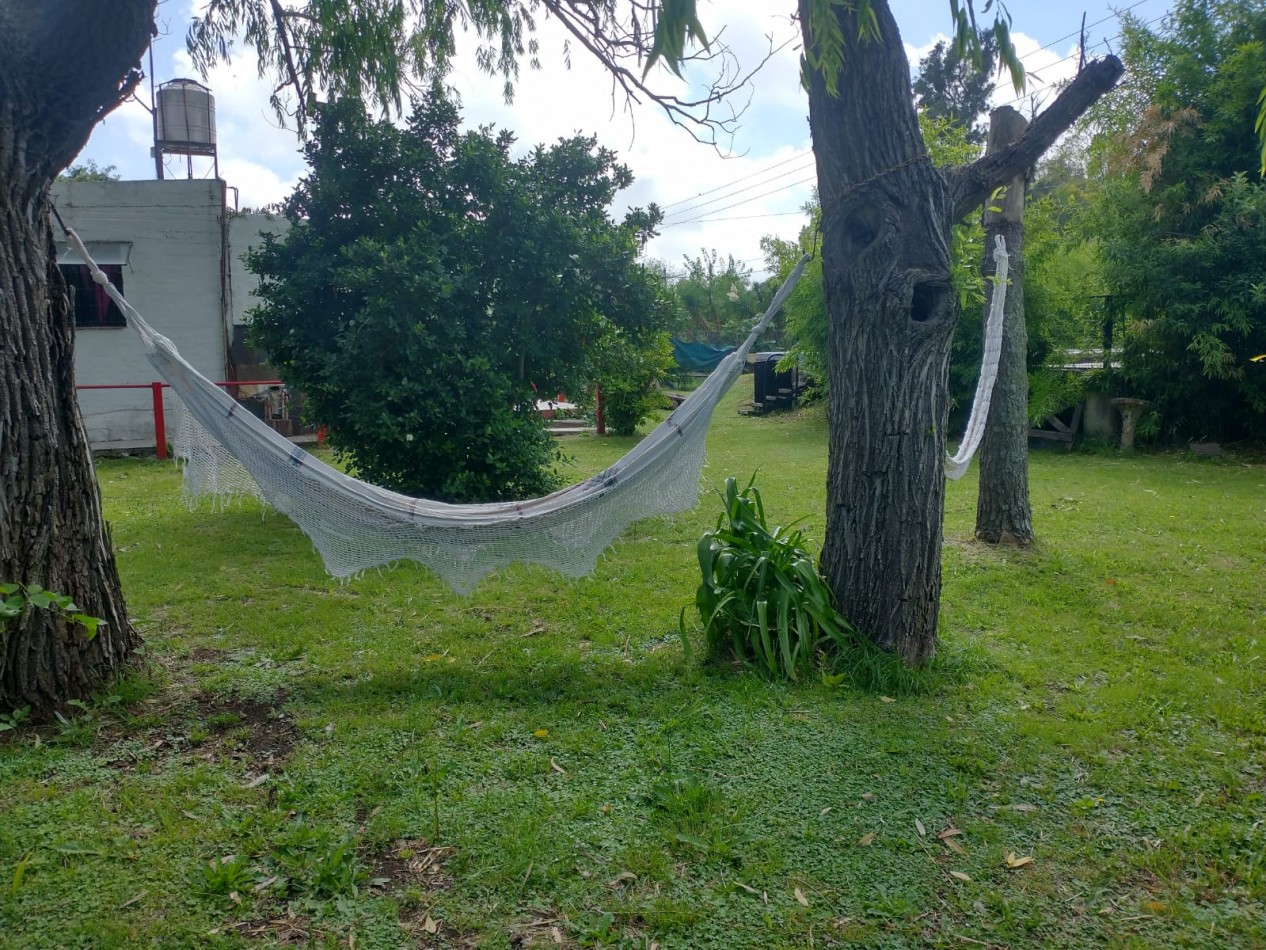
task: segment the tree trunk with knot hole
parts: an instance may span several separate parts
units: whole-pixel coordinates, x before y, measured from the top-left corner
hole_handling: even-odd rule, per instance
[[[821,567],[842,613],[865,637],[916,666],[935,654],[940,591],[949,351],[959,305],[950,278],[950,226],[981,205],[992,187],[1029,166],[1083,111],[1118,80],[1122,66],[1113,56],[1087,67],[1016,146],[962,168],[937,171],[926,156],[911,95],[909,69],[899,32],[885,0],[871,2],[878,39],[864,39],[850,4],[833,7],[844,49],[836,96],[819,70],[807,69],[810,115],[822,210],[824,284],[828,314],[829,416],[828,511]],[[810,32],[814,0],[800,0],[800,17],[810,58],[818,51]]]
[[[128,620],[74,387],[73,320],[56,256],[49,216],[49,188],[55,175],[74,159],[96,122],[130,93],[140,75],[134,71],[152,30],[154,0],[102,3],[92,0],[58,0],[36,5],[0,1],[0,176],[0,396],[0,582],[34,584],[71,597],[82,612],[104,620],[95,637],[57,612],[30,607],[0,628],[0,711],[28,705],[44,711],[89,694],[127,666],[139,639]]]

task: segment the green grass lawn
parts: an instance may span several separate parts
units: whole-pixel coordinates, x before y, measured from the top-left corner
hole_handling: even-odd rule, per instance
[[[287,520],[248,504],[223,513],[185,508],[174,468],[152,460],[102,461],[98,470],[130,607],[146,639],[149,669],[54,726],[8,732],[0,743],[0,947],[765,947],[1266,947],[1266,466],[1232,460],[1046,453],[1030,461],[1037,547],[995,551],[973,543],[975,475],[948,487],[941,656],[926,692],[891,697],[813,682],[792,685],[684,659],[675,626],[697,583],[693,544],[719,511],[710,493],[692,513],[635,525],[589,577],[575,582],[536,568],[513,568],[460,598],[412,564],[340,583],[328,579],[308,540]],[[773,522],[806,518],[811,537],[822,538],[826,430],[821,411],[740,419],[733,393],[717,412],[705,481],[756,471]],[[623,454],[630,441],[584,437],[566,443],[577,479]]]

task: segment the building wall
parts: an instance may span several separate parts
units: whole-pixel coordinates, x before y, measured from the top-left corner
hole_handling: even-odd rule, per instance
[[[281,235],[289,228],[289,222],[282,216],[258,213],[232,214],[229,220],[230,293],[231,297],[230,358],[234,368],[234,378],[241,380],[267,380],[277,378],[277,373],[267,362],[263,353],[249,345],[246,325],[250,321],[246,313],[260,302],[253,292],[259,286],[259,279],[247,270],[243,257],[246,250],[262,241],[262,233]],[[247,387],[239,391],[244,395],[259,391],[253,387]]]
[[[262,232],[281,236],[289,228],[289,221],[278,215],[248,212],[231,214],[229,221],[230,280],[232,305],[231,318],[233,325],[242,325],[249,321],[245,313],[259,302],[253,292],[259,283],[258,278],[247,270],[241,255],[248,249],[261,241]]]
[[[160,332],[172,339],[184,358],[205,375],[217,381],[226,378],[226,318],[230,304],[223,290],[222,266],[224,206],[222,182],[214,180],[58,182],[52,191],[61,217],[86,241],[131,242],[130,257],[123,271],[123,293],[130,303]],[[128,328],[80,328],[75,332],[77,384],[150,383],[158,378],[145,356],[138,337]],[[152,395],[148,390],[79,390],[79,402],[90,440],[96,447],[153,441]],[[169,392],[166,397],[169,427],[175,423],[177,404]]]

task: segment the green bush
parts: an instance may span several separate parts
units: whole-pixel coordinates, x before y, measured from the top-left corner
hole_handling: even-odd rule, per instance
[[[602,379],[603,408],[605,421],[610,431],[617,435],[627,436],[635,434],[639,425],[654,411],[665,407],[666,400],[655,384],[670,371],[674,361],[670,342],[667,334],[661,334],[644,347],[624,346],[612,349]]]
[[[592,138],[574,137],[514,158],[514,136],[489,130],[461,131],[458,110],[435,90],[418,102],[406,126],[373,120],[361,104],[349,99],[322,106],[305,152],[312,169],[282,206],[290,226],[284,237],[268,236],[247,257],[248,267],[261,278],[250,326],[252,338],[287,382],[303,391],[308,418],[328,426],[331,446],[357,475],[390,489],[450,502],[497,501],[544,494],[559,485],[552,468],[559,456],[535,409],[537,393],[579,393],[590,387],[614,352],[645,348],[667,323],[663,280],[636,261],[642,245],[660,219],[658,210],[631,209],[619,223],[607,211],[618,191],[632,184],[632,174]]]

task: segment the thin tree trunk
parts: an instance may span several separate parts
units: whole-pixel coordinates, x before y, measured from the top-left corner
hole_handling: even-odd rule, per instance
[[[74,386],[73,327],[69,303],[56,265],[47,194],[53,177],[75,157],[97,120],[129,94],[140,75],[134,70],[152,30],[153,0],[101,4],[93,0],[52,0],[39,4],[0,0],[0,179],[0,454],[0,581],[36,584],[71,597],[82,611],[105,621],[94,638],[60,614],[32,607],[0,628],[0,710],[28,705],[45,710],[94,691],[126,665],[139,639],[128,621]]]
[[[1009,285],[1006,289],[1002,346],[990,410],[979,454],[980,473],[975,537],[983,542],[1019,545],[1031,544],[1034,536],[1028,486],[1027,338],[1024,305],[1023,217],[1027,179],[1024,171],[1009,181],[998,211],[986,210],[984,217],[986,251],[981,269],[986,279],[986,311],[997,289],[990,279],[997,269],[992,254],[996,236],[1003,236],[1009,257]],[[987,153],[994,153],[1018,140],[1029,124],[1014,108],[1004,106],[992,112]]]
[[[867,638],[913,665],[928,661],[935,653],[941,579],[941,554],[949,348],[959,306],[951,285],[948,240],[951,224],[978,207],[994,186],[1029,166],[1091,104],[1115,83],[1123,69],[1112,57],[1089,66],[1015,146],[968,166],[941,173],[932,167],[919,133],[903,44],[886,1],[875,0],[869,5],[879,37],[866,39],[849,4],[832,7],[844,48],[836,96],[819,69],[806,70],[823,224],[823,276],[828,316],[829,412],[828,511],[821,567],[842,612]],[[800,18],[810,62],[820,53],[813,35],[811,0],[800,0]]]

